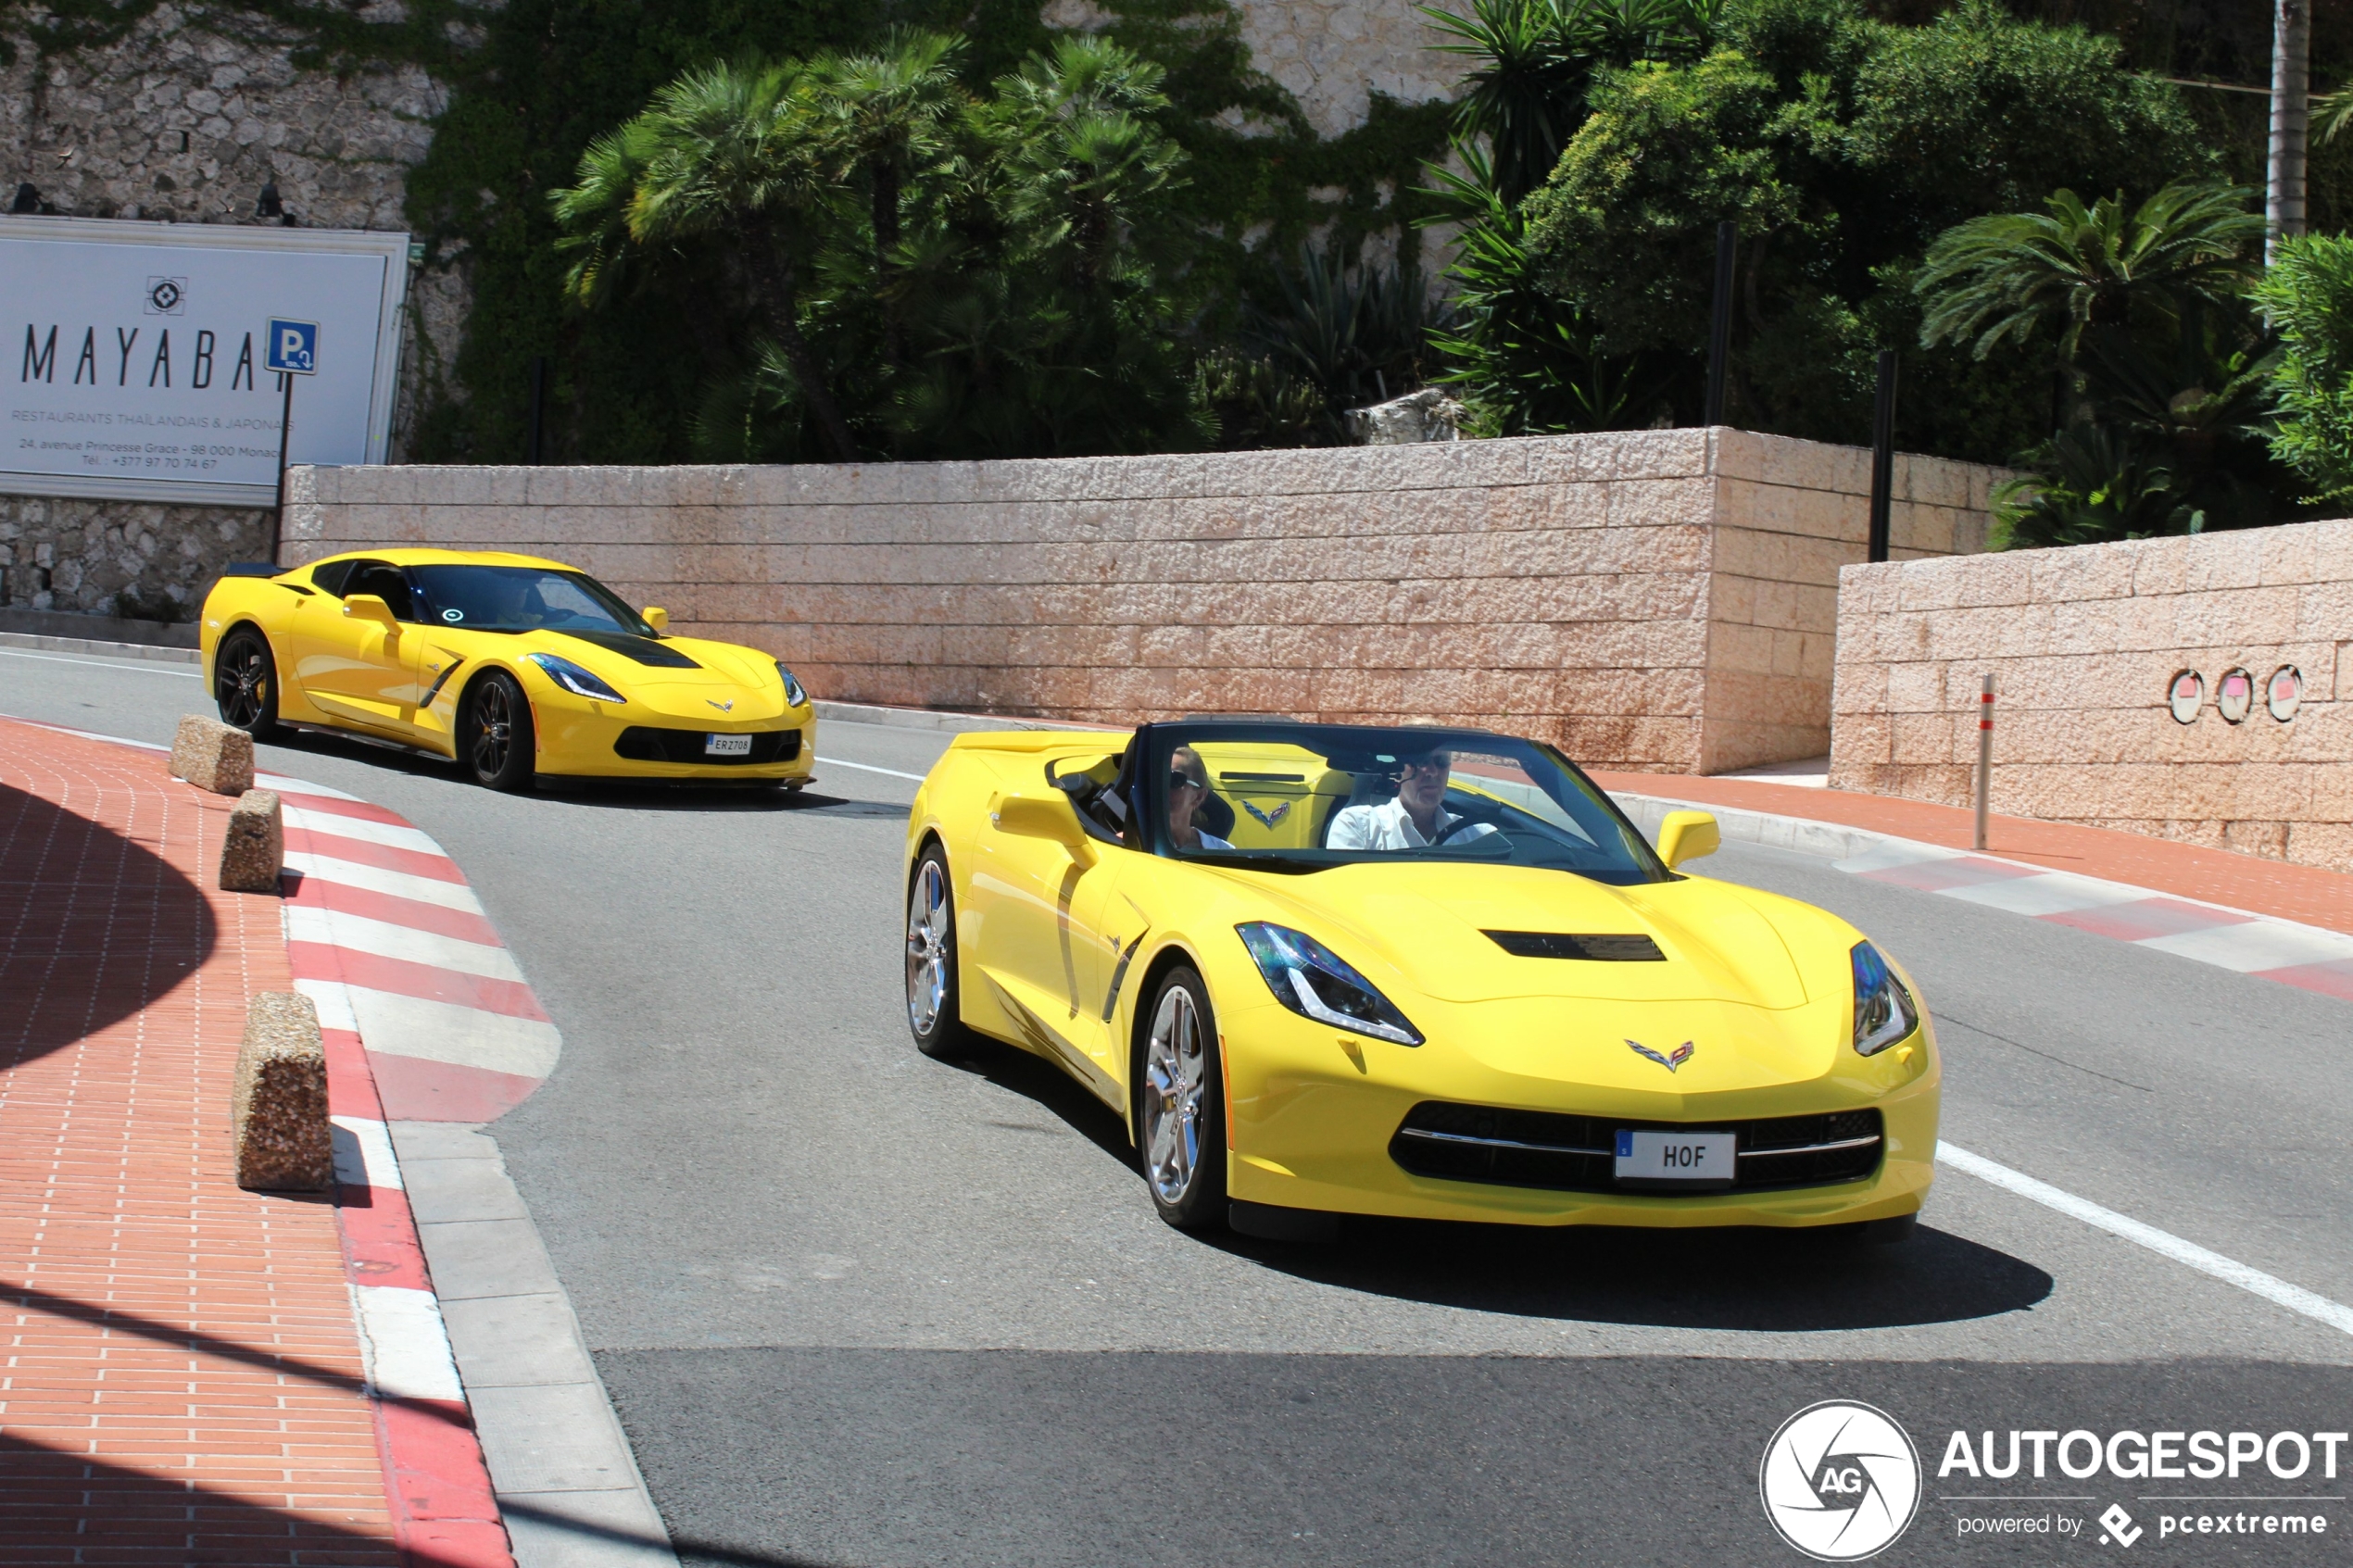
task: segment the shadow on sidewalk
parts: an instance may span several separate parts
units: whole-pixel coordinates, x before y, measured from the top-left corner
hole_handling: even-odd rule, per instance
[[[201,888],[144,845],[36,796],[0,784],[0,994],[30,1001],[0,1017],[0,1073],[37,1060],[135,1014],[187,980],[213,952],[220,935]]]

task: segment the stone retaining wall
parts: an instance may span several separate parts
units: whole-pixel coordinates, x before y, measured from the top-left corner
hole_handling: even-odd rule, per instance
[[[1992,807],[2001,812],[2119,828],[2353,872],[2353,706],[2341,696],[2353,671],[2353,521],[2336,521],[2192,537],[2009,553],[1977,559],[1846,567],[1840,601],[1831,785],[1956,804],[1971,801],[1980,680],[1992,671],[1998,686]],[[2257,689],[2244,722],[2225,722],[2215,703],[2221,677],[2234,669],[2248,671]],[[2265,684],[2284,666],[2301,671],[2301,705],[2284,723],[2267,712]],[[2205,694],[2193,723],[2178,723],[2168,707],[2169,684],[2184,670],[2199,673]]]
[[[525,551],[576,563],[639,603],[662,605],[677,628],[767,647],[826,698],[1117,722],[1195,711],[1252,711],[1374,721],[1426,715],[1554,737],[1580,760],[1620,769],[1718,771],[1827,750],[1837,571],[1863,555],[1869,457],[1857,450],[1722,430],[1679,430],[1389,447],[1145,458],[906,465],[611,469],[349,468],[295,470],[286,535],[289,562],[359,546],[423,544]],[[1904,557],[1980,548],[1992,471],[1924,458],[1898,461],[1894,539]]]

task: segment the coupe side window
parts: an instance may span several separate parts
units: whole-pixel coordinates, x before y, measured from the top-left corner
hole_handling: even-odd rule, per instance
[[[402,569],[383,563],[360,563],[345,583],[343,597],[370,594],[382,597],[390,608],[396,619],[405,622],[416,621],[412,591]]]
[[[311,573],[311,582],[316,587],[328,594],[339,596],[343,596],[346,580],[360,563],[346,559],[328,562],[314,568]]]

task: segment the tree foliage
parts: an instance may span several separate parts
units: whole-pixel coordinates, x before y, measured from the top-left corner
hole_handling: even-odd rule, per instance
[[[2027,22],[1974,0],[1916,28],[1874,21],[1857,0],[1725,0],[1704,55],[1596,69],[1584,91],[1589,109],[1546,182],[1521,205],[1536,279],[1623,369],[1638,355],[1655,391],[1629,400],[1616,416],[1623,423],[1692,422],[1700,416],[1718,221],[1739,224],[1730,416],[1747,427],[1851,443],[1868,434],[1874,357],[1884,346],[1906,352],[1897,439],[1911,449],[2000,462],[2048,430],[2048,374],[2010,361],[1979,362],[1955,347],[1917,348],[1921,307],[1910,289],[1931,241],[1956,223],[2031,204],[2059,186],[2151,194],[2183,173],[2208,172],[2215,162],[2172,88],[2129,70],[2112,39]]]
[[[2271,378],[2279,415],[2270,436],[2275,457],[2294,469],[2315,503],[2341,504],[2353,496],[2353,237],[2314,234],[2284,243],[2254,296],[2279,336],[2282,346]]]

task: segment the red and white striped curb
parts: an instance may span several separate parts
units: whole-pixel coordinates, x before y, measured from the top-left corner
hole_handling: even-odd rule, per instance
[[[514,1107],[549,1075],[560,1052],[560,1039],[457,866],[434,840],[388,809],[301,781],[258,775],[257,784],[278,791],[284,809],[287,872],[286,934],[296,985],[318,1005],[323,1027],[362,1037],[386,1118],[395,1121],[490,1122]]]
[[[1977,853],[1888,837],[1867,850],[1836,862],[1836,868],[1872,880],[2000,909],[2344,999],[2353,1000],[2353,935]]]

